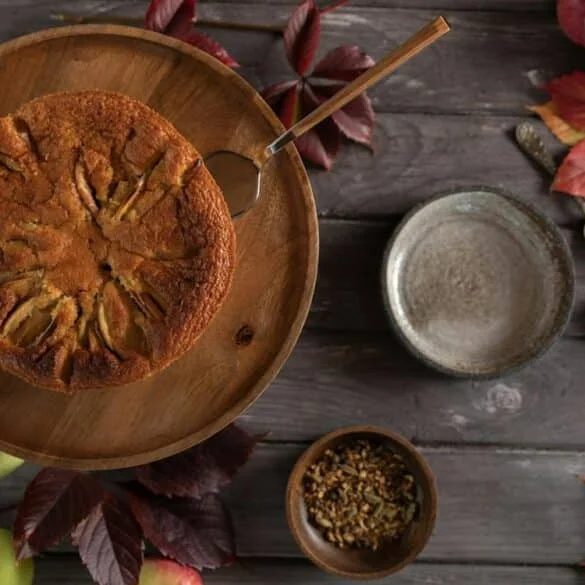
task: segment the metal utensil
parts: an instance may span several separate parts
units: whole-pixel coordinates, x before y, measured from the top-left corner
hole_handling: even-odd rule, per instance
[[[518,124],[515,130],[515,138],[522,151],[550,175],[554,177],[558,169],[558,167],[552,155],[545,146],[544,141],[534,124],[525,121]],[[578,197],[572,197],[583,213],[585,216],[585,200]],[[585,225],[582,232],[585,238]]]
[[[249,210],[256,202],[260,196],[261,174],[263,165],[274,155],[291,142],[305,133],[351,101],[393,71],[451,30],[449,24],[442,16],[427,25],[370,69],[346,86],[304,118],[299,121],[265,148],[260,156],[253,159],[240,153],[224,150],[209,154],[205,159],[206,165],[223,191],[232,217],[238,216]]]

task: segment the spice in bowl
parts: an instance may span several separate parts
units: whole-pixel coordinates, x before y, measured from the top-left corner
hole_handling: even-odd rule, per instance
[[[363,439],[356,439],[325,451],[322,457],[309,467],[303,479],[304,499],[310,522],[319,529],[325,539],[341,549],[350,548],[379,550],[384,543],[401,538],[411,523],[417,510],[416,496],[417,490],[413,476],[409,471],[402,457],[383,443],[377,443]]]

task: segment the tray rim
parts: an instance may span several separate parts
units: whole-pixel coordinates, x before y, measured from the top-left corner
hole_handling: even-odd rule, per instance
[[[43,465],[83,471],[121,469],[138,466],[175,455],[201,443],[233,423],[264,393],[286,363],[301,334],[309,313],[317,280],[319,253],[319,227],[315,199],[307,171],[296,148],[292,143],[286,147],[286,153],[299,180],[300,191],[306,210],[307,244],[307,268],[296,316],[276,356],[248,394],[232,405],[223,415],[207,426],[178,440],[155,449],[124,456],[73,458],[49,454],[26,447],[18,446],[0,439],[0,450],[27,461]],[[184,42],[162,34],[135,27],[112,24],[80,24],[50,28],[31,33],[0,43],[0,59],[14,52],[55,39],[85,36],[109,36],[149,42],[169,48],[206,65],[219,75],[227,77],[242,94],[251,101],[275,132],[275,137],[284,132],[285,128],[257,90],[233,70],[206,53]]]

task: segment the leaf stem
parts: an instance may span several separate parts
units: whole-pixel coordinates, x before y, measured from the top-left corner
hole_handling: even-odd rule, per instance
[[[96,16],[85,16],[66,13],[55,13],[51,15],[52,19],[60,22],[72,24],[119,24],[129,26],[143,26],[143,19],[132,17],[119,17],[95,15]],[[197,19],[197,24],[203,27],[215,28],[246,31],[255,31],[281,35],[284,29],[282,25],[276,25],[252,23],[244,23],[228,21]]]

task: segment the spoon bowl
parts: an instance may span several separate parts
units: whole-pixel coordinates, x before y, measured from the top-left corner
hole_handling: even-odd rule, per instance
[[[212,153],[205,158],[205,164],[224,193],[232,219],[238,217],[253,207],[260,195],[260,189],[261,169],[253,159],[232,151],[223,150]]]

